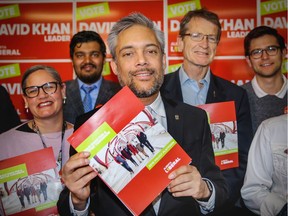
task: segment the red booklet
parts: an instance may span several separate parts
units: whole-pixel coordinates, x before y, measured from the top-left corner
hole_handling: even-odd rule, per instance
[[[212,143],[215,156],[215,161],[221,170],[237,167],[239,166],[238,157],[238,147],[237,126],[235,106],[234,101],[229,101],[227,102],[222,102],[209,104],[199,105],[198,107],[204,109],[207,113],[212,135]]]
[[[0,192],[1,196],[0,215],[13,215],[17,216],[38,215],[36,216],[58,215],[57,206],[56,206],[59,196],[59,195],[63,188],[56,167],[56,163],[52,148],[51,147],[30,153],[0,161]]]
[[[170,181],[167,176],[174,170],[182,165],[186,165],[190,163],[191,159],[175,140],[144,106],[140,100],[136,97],[128,87],[125,87],[119,92],[92,116],[67,139],[78,152],[85,151],[91,152],[90,165],[97,172],[99,176],[133,214],[138,215],[167,187]]]

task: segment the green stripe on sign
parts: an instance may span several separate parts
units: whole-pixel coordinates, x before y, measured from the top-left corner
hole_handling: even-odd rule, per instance
[[[18,165],[4,169],[0,170],[0,183],[9,182],[13,180],[19,179],[20,178],[28,176],[28,174],[26,164],[20,164]]]
[[[168,8],[168,18],[172,18],[181,16],[181,17],[185,15],[188,11],[192,10],[201,9],[201,5],[200,0],[196,0],[192,1],[187,1],[175,4],[168,5],[167,10]]]
[[[12,5],[1,7],[0,8],[0,20],[8,19],[11,18],[15,17],[19,17],[20,15],[19,5],[17,4],[13,5]]]
[[[14,63],[16,64],[12,64],[3,66],[0,67],[0,79],[4,79],[14,77],[21,76],[20,65],[18,63]]]
[[[76,20],[78,21],[93,18],[98,17],[104,15],[110,14],[110,10],[108,2],[103,3],[95,4],[91,5],[77,8],[76,11]]]
[[[91,159],[93,157],[107,145],[109,141],[110,141],[116,136],[116,132],[105,122],[100,126],[83,141],[76,149],[77,153],[78,152],[86,151],[91,153],[90,157],[89,158]]]
[[[151,170],[165,155],[173,148],[176,143],[177,142],[173,139],[171,140],[170,140],[168,144],[163,147],[165,148],[162,148],[160,152],[159,152],[154,156],[152,160],[149,161],[146,166],[148,170]]]
[[[284,11],[288,10],[287,9],[287,4],[286,0],[271,0],[273,1],[269,1],[261,2],[261,7],[260,5],[261,11],[261,15],[273,14],[276,13]]]

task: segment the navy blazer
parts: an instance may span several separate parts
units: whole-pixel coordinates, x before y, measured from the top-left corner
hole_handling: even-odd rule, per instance
[[[203,110],[189,105],[162,98],[163,100],[167,118],[168,131],[174,138],[190,156],[192,159],[192,165],[196,166],[203,178],[208,178],[213,182],[216,192],[216,198],[215,209],[219,209],[224,204],[228,197],[228,189],[225,181],[219,169],[215,164],[214,159],[214,155],[211,143],[211,133],[206,114]],[[100,216],[104,215],[109,216],[113,215],[122,216],[132,215],[128,210],[111,191],[100,179],[101,178],[97,177],[92,180],[91,187],[90,203],[89,210],[95,213],[95,215]],[[161,202],[158,214],[159,216],[192,215],[201,215],[199,205],[197,201],[191,197],[174,198],[166,188],[162,193]],[[71,215],[69,207],[69,191],[66,187],[61,193],[57,204],[60,215]],[[90,117],[95,113],[95,109],[77,118],[74,129],[76,130]],[[152,205],[149,205],[141,215],[150,216],[156,216]],[[75,153],[75,149],[71,149],[71,154]]]
[[[211,71],[211,78],[207,96],[206,100],[206,104],[220,102],[231,101],[235,101],[237,123],[238,141],[239,167],[230,169],[224,170],[222,172],[228,184],[230,192],[229,191],[230,196],[229,200],[233,205],[241,196],[240,191],[243,184],[245,174],[247,165],[248,153],[253,137],[251,120],[249,103],[247,93],[240,87],[231,82],[214,75]],[[181,88],[179,74],[179,69],[173,73],[167,74],[164,78],[164,82],[161,88],[162,95],[179,101],[183,101],[182,91]]]
[[[74,124],[77,116],[84,114],[84,109],[81,97],[80,90],[78,83],[78,82],[75,78],[75,80],[66,81],[66,102],[63,109],[64,119],[69,122],[73,124]],[[102,105],[104,104],[116,94],[121,88],[119,84],[103,78],[99,91],[99,92],[94,108],[98,105]]]

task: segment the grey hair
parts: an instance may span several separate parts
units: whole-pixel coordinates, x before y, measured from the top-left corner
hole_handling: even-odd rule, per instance
[[[48,72],[55,80],[61,84],[62,82],[62,80],[60,74],[52,67],[45,65],[35,65],[27,69],[24,73],[22,77],[22,83],[21,81],[22,90],[27,87],[26,85],[28,77],[35,72],[39,70],[44,70]]]
[[[109,49],[113,59],[116,60],[116,54],[117,38],[119,34],[120,33],[125,30],[135,25],[139,25],[147,27],[156,33],[155,34],[155,35],[160,45],[161,52],[164,54],[165,52],[165,41],[164,32],[159,29],[157,25],[153,23],[154,22],[142,14],[137,12],[135,12],[121,19],[117,22],[115,23],[110,32],[107,40]]]

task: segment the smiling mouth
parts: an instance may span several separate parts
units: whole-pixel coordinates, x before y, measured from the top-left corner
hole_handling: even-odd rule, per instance
[[[48,102],[41,103],[37,106],[41,107],[44,107],[52,104],[52,102],[50,101],[46,101]]]
[[[266,64],[261,64],[262,68],[263,67],[271,66],[273,64],[271,63],[264,63]]]
[[[195,51],[196,54],[203,56],[208,56],[209,54],[210,53],[199,51]]]

